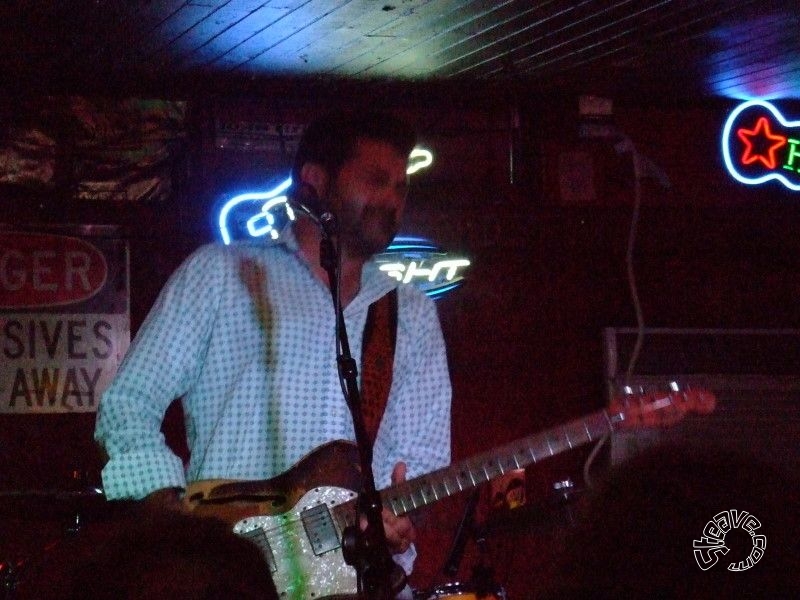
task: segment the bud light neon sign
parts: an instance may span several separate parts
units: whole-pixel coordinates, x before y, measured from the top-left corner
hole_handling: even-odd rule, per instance
[[[384,253],[376,255],[375,259],[381,271],[404,284],[414,283],[430,297],[437,298],[458,287],[463,283],[465,270],[471,264],[468,259],[445,252],[428,240],[420,238],[397,236]]]
[[[740,182],[750,185],[756,185],[775,180],[794,191],[800,191],[800,121],[790,121],[784,117],[776,107],[766,101],[754,100],[742,104],[735,109],[728,118],[723,129],[722,142],[722,149],[725,165],[731,175]]]

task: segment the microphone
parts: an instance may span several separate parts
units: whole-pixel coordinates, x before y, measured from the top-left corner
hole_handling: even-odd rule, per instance
[[[286,201],[289,206],[298,211],[306,215],[310,218],[322,229],[323,233],[329,236],[335,233],[336,227],[335,217],[332,212],[320,209],[320,202],[319,197],[314,187],[306,183],[300,183]]]

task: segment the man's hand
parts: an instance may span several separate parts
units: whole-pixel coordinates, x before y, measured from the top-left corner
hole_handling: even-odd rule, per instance
[[[396,554],[403,553],[408,549],[415,539],[415,529],[410,518],[406,516],[400,517],[394,516],[390,510],[384,507],[382,511],[382,517],[387,544],[391,553]],[[391,478],[392,486],[405,481],[406,475],[406,464],[403,462],[398,462],[394,467]],[[361,524],[362,529],[366,527],[366,520],[362,517]]]
[[[144,506],[150,509],[157,510],[173,510],[183,512],[189,512],[186,506],[182,501],[180,497],[180,488],[163,488],[155,491],[146,496],[143,500]]]

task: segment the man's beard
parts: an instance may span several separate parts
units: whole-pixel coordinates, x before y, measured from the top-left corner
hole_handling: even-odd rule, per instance
[[[345,210],[341,217],[339,229],[343,245],[351,256],[360,258],[367,259],[385,250],[394,238],[398,230],[397,212],[391,208],[372,206],[366,206],[361,211],[352,213]]]

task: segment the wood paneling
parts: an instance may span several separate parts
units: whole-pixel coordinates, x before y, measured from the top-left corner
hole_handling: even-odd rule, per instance
[[[787,3],[776,0],[700,0],[692,2],[657,0],[549,0],[545,2],[469,0],[336,0],[294,0],[281,2],[258,0],[137,0],[52,2],[47,0],[24,0],[0,5],[0,38],[6,51],[0,58],[0,73],[8,89],[22,88],[120,91],[120,87],[172,91],[224,81],[241,88],[254,80],[268,81],[277,77],[421,80],[462,80],[503,87],[513,84],[541,92],[565,89],[574,92],[644,97],[661,101],[709,95],[800,97],[800,49],[795,41],[800,16]]]

